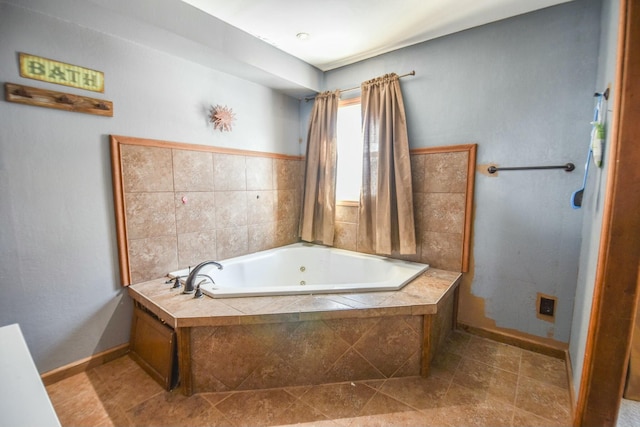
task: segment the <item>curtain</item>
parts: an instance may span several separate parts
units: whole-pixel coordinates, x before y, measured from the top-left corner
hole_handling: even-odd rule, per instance
[[[329,245],[333,245],[334,233],[336,176],[337,164],[337,115],[340,91],[326,92],[316,96],[311,115],[308,132],[306,158],[303,202],[300,223],[300,236],[302,240]]]
[[[360,240],[365,251],[388,255],[395,251],[401,254],[416,254],[416,248],[410,158],[404,106],[398,77],[394,72],[361,84],[361,97],[363,132],[363,173],[359,212]]]

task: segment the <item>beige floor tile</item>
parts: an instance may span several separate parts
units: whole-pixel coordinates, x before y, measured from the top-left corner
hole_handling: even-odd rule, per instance
[[[518,381],[518,375],[471,359],[463,358],[453,378],[455,384],[461,385],[478,392],[485,393],[490,396],[510,404],[514,403]]]
[[[424,409],[438,406],[438,402],[444,398],[449,387],[449,382],[437,377],[435,378],[409,377],[411,378],[400,378],[387,380],[380,390],[380,392],[388,395],[416,409]]]
[[[466,352],[466,349],[471,337],[470,335],[463,332],[457,331],[453,331],[447,338],[443,347],[442,351],[456,354],[460,356],[464,356]]]
[[[523,351],[521,362],[521,374],[562,388],[568,389],[568,380],[566,370],[566,366],[564,360],[559,359],[529,351]]]
[[[405,412],[414,412],[414,409],[389,396],[382,393],[376,393],[365,405],[359,413],[358,416],[367,416],[384,415]]]
[[[236,426],[246,425],[248,426],[265,425],[269,426],[281,424],[287,422],[283,415],[297,400],[296,398],[282,389],[271,389],[243,392],[236,392],[216,405],[217,409]],[[298,416],[300,411],[295,408],[287,414]]]
[[[141,425],[220,426],[261,426],[288,425],[326,427],[392,426],[557,426],[570,425],[570,406],[564,361],[522,350],[461,332],[454,332],[432,362],[431,374],[428,378],[412,377],[237,392],[204,393],[185,398],[179,391],[167,392],[151,378],[128,355],[83,373],[46,387],[62,426],[137,426]],[[515,373],[516,359],[521,364]]]
[[[436,354],[432,360],[430,368],[430,376],[436,377],[440,377],[444,379],[451,379],[455,373],[462,358],[461,355],[445,351],[441,351]]]
[[[510,426],[513,415],[514,407],[506,402],[493,398],[484,393],[469,389],[452,383],[444,399],[441,400],[439,407],[429,411],[434,417],[438,416],[446,421],[447,424],[453,426]]]
[[[465,350],[465,357],[482,362],[488,365],[517,374],[519,372],[522,350],[516,347],[479,337],[472,336]]]
[[[127,411],[127,414],[135,426],[228,426],[230,422],[222,413],[211,405],[206,399],[199,395],[195,395],[188,397],[182,395],[177,392],[165,392],[158,394]]]
[[[80,373],[64,379],[54,384],[46,386],[46,389],[50,399],[54,405],[60,405],[70,399],[78,399],[79,394],[91,393],[95,393],[94,386],[90,378],[89,377],[90,373]]]
[[[60,422],[63,426],[67,425],[88,426],[98,426],[102,425],[111,426],[115,425],[111,419],[108,411],[102,404],[97,395],[85,392],[81,392],[76,399],[69,399],[61,404],[53,404]]]
[[[132,408],[155,395],[163,393],[165,389],[141,369],[134,369],[125,371],[118,375],[114,375],[111,379],[104,382],[111,394],[110,399],[121,408],[125,410]]]
[[[512,423],[512,427],[561,427],[566,426],[569,424],[564,424],[558,421],[547,419],[526,411],[516,408],[514,412],[514,415]]]
[[[516,407],[537,415],[543,417],[565,424],[570,424],[571,420],[569,394],[567,390],[541,381],[524,376],[520,376],[515,404]]]
[[[90,371],[93,372],[101,379],[106,382],[120,379],[125,372],[141,371],[143,369],[132,359],[127,354],[126,356],[118,358],[103,365],[96,367]]]
[[[344,418],[349,418],[357,416],[368,401],[372,398],[376,391],[370,387],[361,383],[344,383],[340,384],[333,384],[314,386],[300,399],[306,404],[318,410],[331,419]]]
[[[411,410],[413,411],[406,411],[380,414],[369,416],[363,416],[346,419],[341,421],[346,422],[349,427],[359,427],[363,426],[372,427],[393,427],[442,426],[442,424],[432,424],[431,421],[427,415],[419,411]]]
[[[278,425],[283,424],[292,424],[312,422],[314,423],[328,421],[330,420],[319,411],[298,400],[296,400],[291,406],[284,410],[280,416],[274,420]]]

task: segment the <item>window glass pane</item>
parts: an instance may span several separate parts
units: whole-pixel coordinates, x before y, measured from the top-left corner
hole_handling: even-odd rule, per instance
[[[361,107],[359,103],[339,107],[338,112],[337,146],[338,150],[337,176],[336,191],[336,200],[341,201],[359,201],[362,175],[362,149],[361,126]]]

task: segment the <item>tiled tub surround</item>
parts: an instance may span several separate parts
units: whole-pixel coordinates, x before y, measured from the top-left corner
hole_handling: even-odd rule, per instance
[[[111,136],[113,178],[122,283],[126,285],[153,279],[208,259],[224,259],[297,242],[304,169],[304,158],[297,157],[119,136]],[[428,264],[432,267],[454,271],[467,271],[475,163],[476,144],[416,149],[411,151],[417,247],[417,254],[410,256],[392,256]],[[358,204],[351,206],[338,205],[337,209],[335,247],[358,251]]]
[[[409,256],[392,255],[396,257],[428,264],[432,267],[455,271],[469,271],[469,258],[476,150],[475,144],[444,147],[437,147],[411,150],[412,179],[417,249],[417,254]],[[358,203],[339,203],[336,209],[336,234],[334,242],[335,247],[361,252],[361,238],[358,225]]]
[[[116,136],[112,136],[111,141],[114,187],[122,282],[126,285],[162,277],[169,272],[195,265],[204,260],[223,259],[298,242],[298,219],[300,214],[303,162],[301,157],[223,149],[211,147]]]
[[[129,293],[135,301],[174,329],[177,333],[179,366],[182,391],[188,395],[197,392],[258,389],[421,375],[428,375],[429,363],[452,329],[454,313],[454,294],[462,274],[430,268],[399,291],[360,293],[215,299],[209,298],[196,299],[172,289],[163,278],[129,286]]]

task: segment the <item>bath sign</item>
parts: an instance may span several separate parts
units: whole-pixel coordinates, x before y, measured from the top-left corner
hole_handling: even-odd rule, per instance
[[[90,69],[49,59],[23,53],[19,53],[20,73],[22,77],[34,79],[52,83],[64,85],[97,92],[104,92],[104,73]]]

